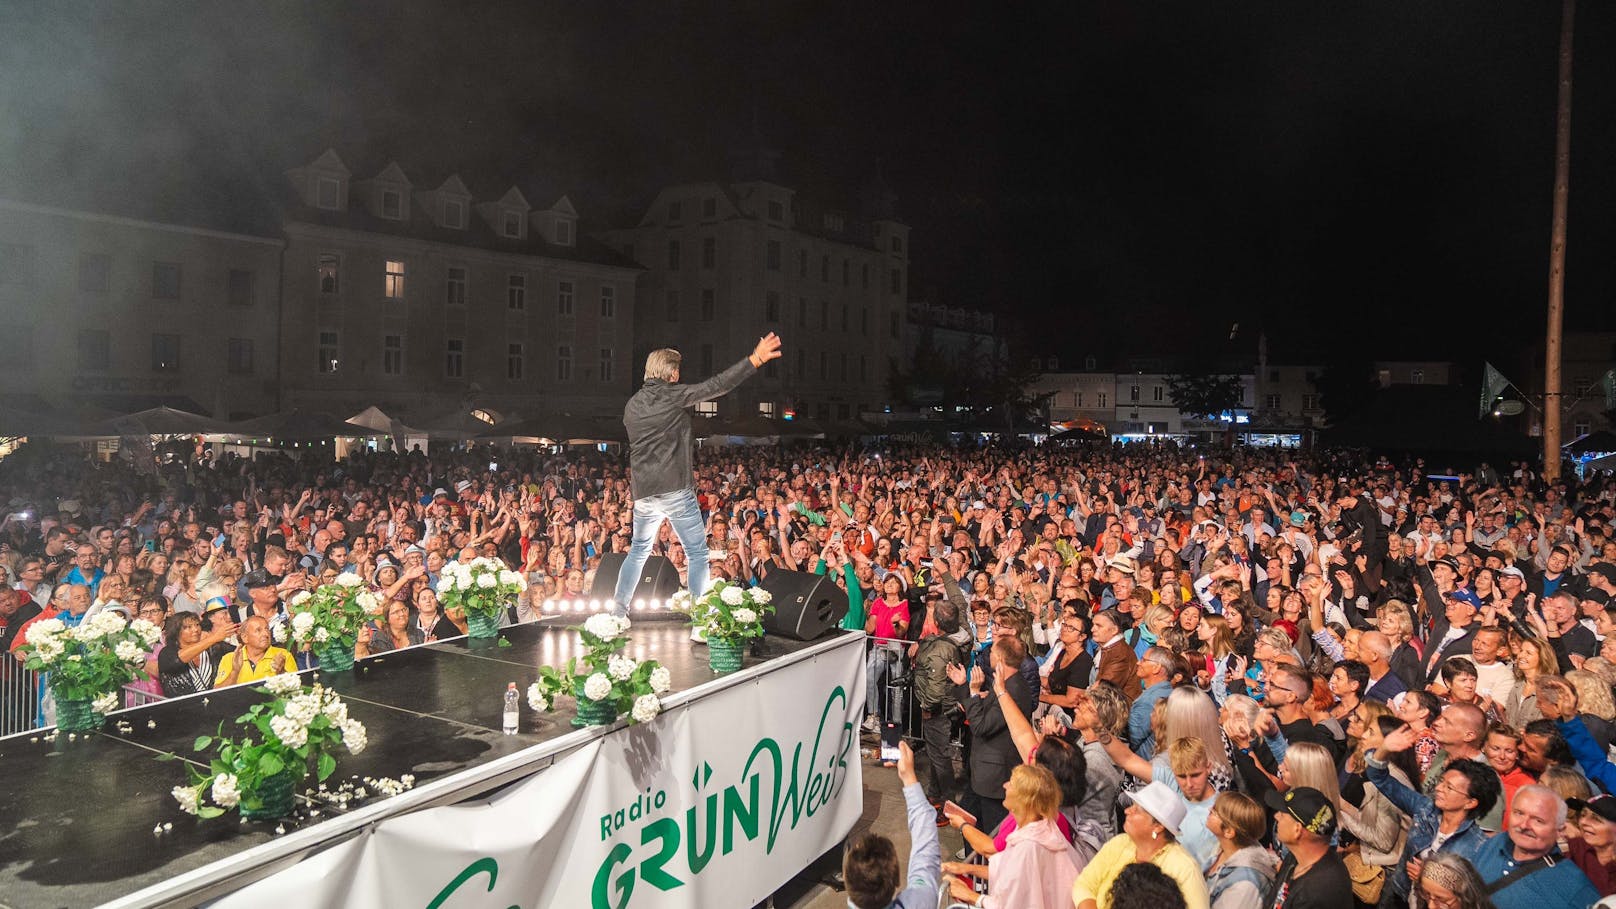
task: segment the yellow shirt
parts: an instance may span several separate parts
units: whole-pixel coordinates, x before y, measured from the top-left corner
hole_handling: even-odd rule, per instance
[[[277,674],[275,670],[275,658],[277,654],[282,655],[285,672],[293,673],[297,671],[296,660],[290,652],[282,648],[271,646],[265,652],[264,656],[255,664],[247,660],[234,682],[227,682],[234,668],[237,650],[232,650],[222,658],[216,677],[215,687],[221,687],[227,684],[236,684],[260,681]]]
[[[1124,868],[1136,861],[1137,848],[1128,834],[1120,834],[1107,842],[1082,871],[1073,885],[1073,904],[1079,908],[1086,900],[1094,900],[1101,909],[1110,909],[1109,892],[1114,881]],[[1198,863],[1182,846],[1172,843],[1159,850],[1150,861],[1178,884],[1188,909],[1209,909],[1209,893]]]

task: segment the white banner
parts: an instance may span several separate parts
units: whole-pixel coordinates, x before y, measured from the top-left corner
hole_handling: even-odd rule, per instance
[[[524,907],[745,909],[758,903],[845,837],[863,812],[862,777],[857,732],[864,696],[863,647],[851,639],[848,645],[748,678],[665,713],[650,724],[620,728],[488,800],[430,809],[383,820],[366,834],[219,900],[215,906],[237,909],[352,905],[454,909]]]

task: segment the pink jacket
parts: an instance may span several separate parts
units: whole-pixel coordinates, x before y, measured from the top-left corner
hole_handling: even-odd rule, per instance
[[[991,909],[1014,907],[1018,909],[1064,909],[1071,906],[1072,888],[1079,872],[1080,857],[1052,820],[1041,820],[1015,830],[1008,838],[1006,850],[989,857],[990,896],[986,904]]]

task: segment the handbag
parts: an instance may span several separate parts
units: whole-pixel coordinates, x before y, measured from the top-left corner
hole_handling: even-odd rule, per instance
[[[1378,903],[1385,883],[1386,873],[1385,866],[1370,865],[1363,860],[1358,846],[1354,845],[1343,853],[1342,858],[1352,884],[1352,891],[1355,898],[1364,903],[1373,905]]]

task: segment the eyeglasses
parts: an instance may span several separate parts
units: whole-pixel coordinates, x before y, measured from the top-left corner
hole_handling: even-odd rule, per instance
[[[1457,787],[1450,783],[1444,778],[1438,780],[1433,789],[1445,789],[1452,794],[1463,797],[1468,797],[1468,791],[1462,791]]]
[[[1443,894],[1435,894],[1425,886],[1420,885],[1420,893],[1426,905],[1432,909],[1457,909],[1460,903],[1456,895],[1451,893]]]

